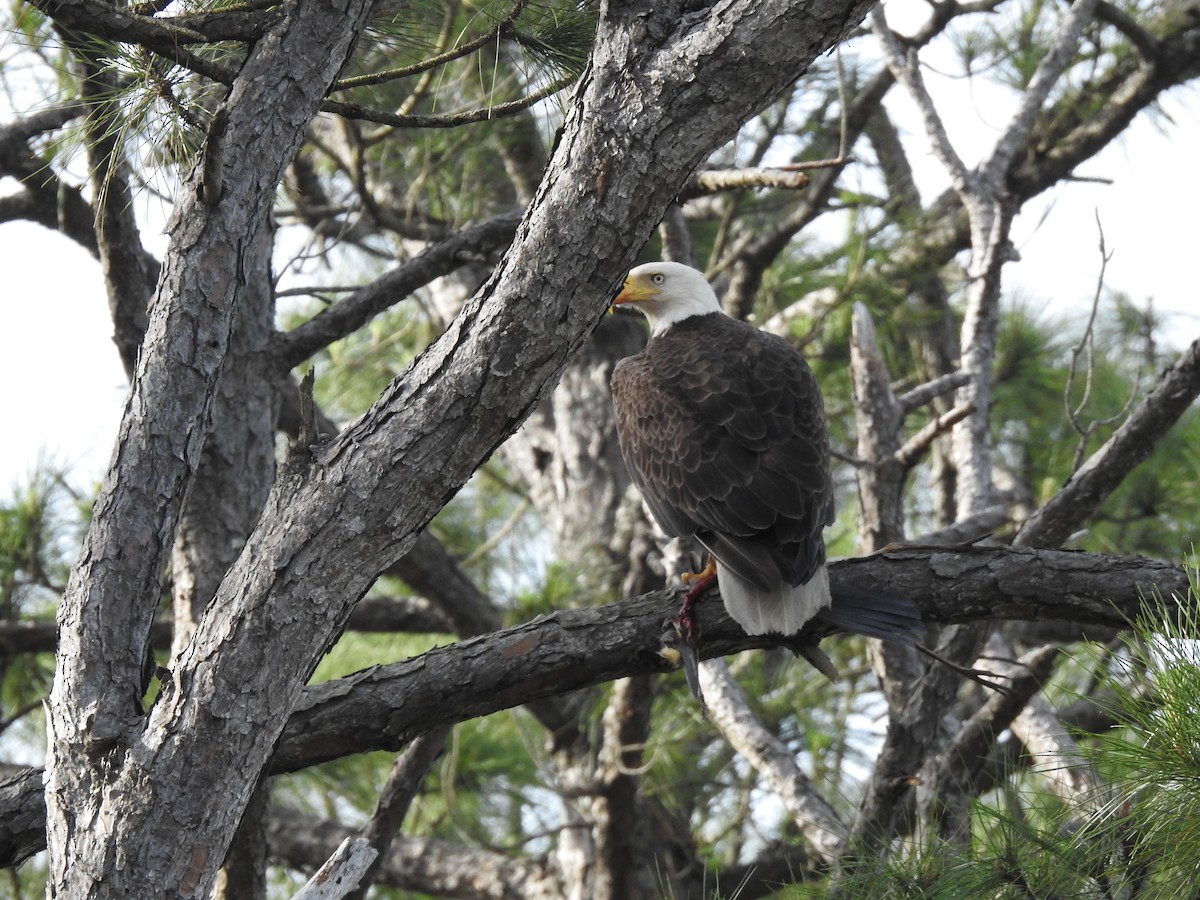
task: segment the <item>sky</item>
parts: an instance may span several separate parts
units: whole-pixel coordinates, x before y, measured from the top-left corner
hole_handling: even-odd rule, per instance
[[[1101,221],[1111,255],[1105,284],[1169,316],[1168,342],[1181,348],[1200,334],[1200,299],[1194,267],[1200,244],[1195,210],[1200,209],[1200,104],[1196,90],[1169,94],[1164,107],[1166,132],[1142,116],[1122,138],[1077,171],[1079,176],[1107,181],[1079,181],[1061,185],[1027,206],[1015,224],[1014,237],[1021,259],[1005,268],[1006,288],[1082,324],[1086,319],[1100,264],[1096,219]],[[111,453],[127,387],[111,335],[112,330],[98,263],[71,241],[36,225],[0,224],[0,385],[0,416],[6,436],[0,443],[0,496],[4,496],[44,458],[72,470],[74,485],[85,488],[102,477]],[[956,111],[947,123],[952,141],[966,162],[972,165],[995,140],[1012,100],[984,94],[985,85],[928,75],[936,98]],[[897,89],[889,101],[898,118],[923,194],[931,197],[947,184],[940,165],[929,151],[914,112]],[[148,235],[153,251],[162,256],[162,235]],[[0,193],[13,190],[0,182]]]

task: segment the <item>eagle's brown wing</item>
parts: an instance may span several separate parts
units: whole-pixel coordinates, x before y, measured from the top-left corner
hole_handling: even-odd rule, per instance
[[[807,582],[826,557],[822,531],[834,518],[826,422],[819,387],[801,354],[782,339],[720,314],[687,318],[650,342],[642,353],[621,362],[613,372],[613,393],[622,454],[632,477],[662,529],[675,536],[694,535],[736,574],[765,590]]]

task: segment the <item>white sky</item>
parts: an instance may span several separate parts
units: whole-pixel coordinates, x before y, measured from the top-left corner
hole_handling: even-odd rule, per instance
[[[1054,311],[1077,310],[1082,321],[1093,293],[1099,265],[1095,219],[1098,212],[1112,256],[1105,284],[1172,315],[1168,341],[1181,348],[1200,332],[1200,308],[1193,254],[1200,254],[1196,210],[1200,208],[1200,107],[1195,90],[1168,95],[1164,110],[1175,123],[1168,136],[1143,117],[1113,146],[1082,167],[1077,175],[1111,180],[1111,184],[1080,182],[1064,184],[1026,206],[1013,231],[1022,259],[1006,267],[1006,291],[1043,299]],[[0,398],[0,417],[5,435],[0,444],[0,496],[25,477],[42,454],[72,469],[77,486],[100,478],[107,466],[127,387],[111,336],[111,324],[97,262],[64,237],[30,224],[0,224]],[[947,125],[960,153],[970,165],[992,144],[1010,106],[994,97],[979,98],[980,83],[931,78],[937,98],[952,101],[957,113]],[[924,193],[939,191],[946,182],[912,115],[902,112],[906,102],[896,89],[889,101],[907,124],[906,141]]]

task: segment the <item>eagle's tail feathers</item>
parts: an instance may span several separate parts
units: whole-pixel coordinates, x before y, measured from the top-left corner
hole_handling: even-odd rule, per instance
[[[717,565],[720,592],[728,613],[750,636],[772,632],[788,635],[798,632],[805,624],[830,603],[830,591],[826,566],[821,566],[807,583],[796,586],[785,586],[774,591],[764,591],[741,577],[718,560]]]
[[[903,595],[888,593],[872,593],[842,580],[830,607],[820,610],[818,618],[838,631],[852,633],[912,645],[918,642],[924,633],[921,617],[914,604]]]

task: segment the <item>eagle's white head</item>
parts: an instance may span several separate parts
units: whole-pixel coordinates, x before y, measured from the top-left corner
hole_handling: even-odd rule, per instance
[[[676,323],[691,316],[723,312],[715,292],[700,271],[677,262],[654,262],[638,266],[631,270],[626,279],[622,290],[613,301],[613,305],[630,305],[642,312],[650,323],[653,335],[659,335]]]

